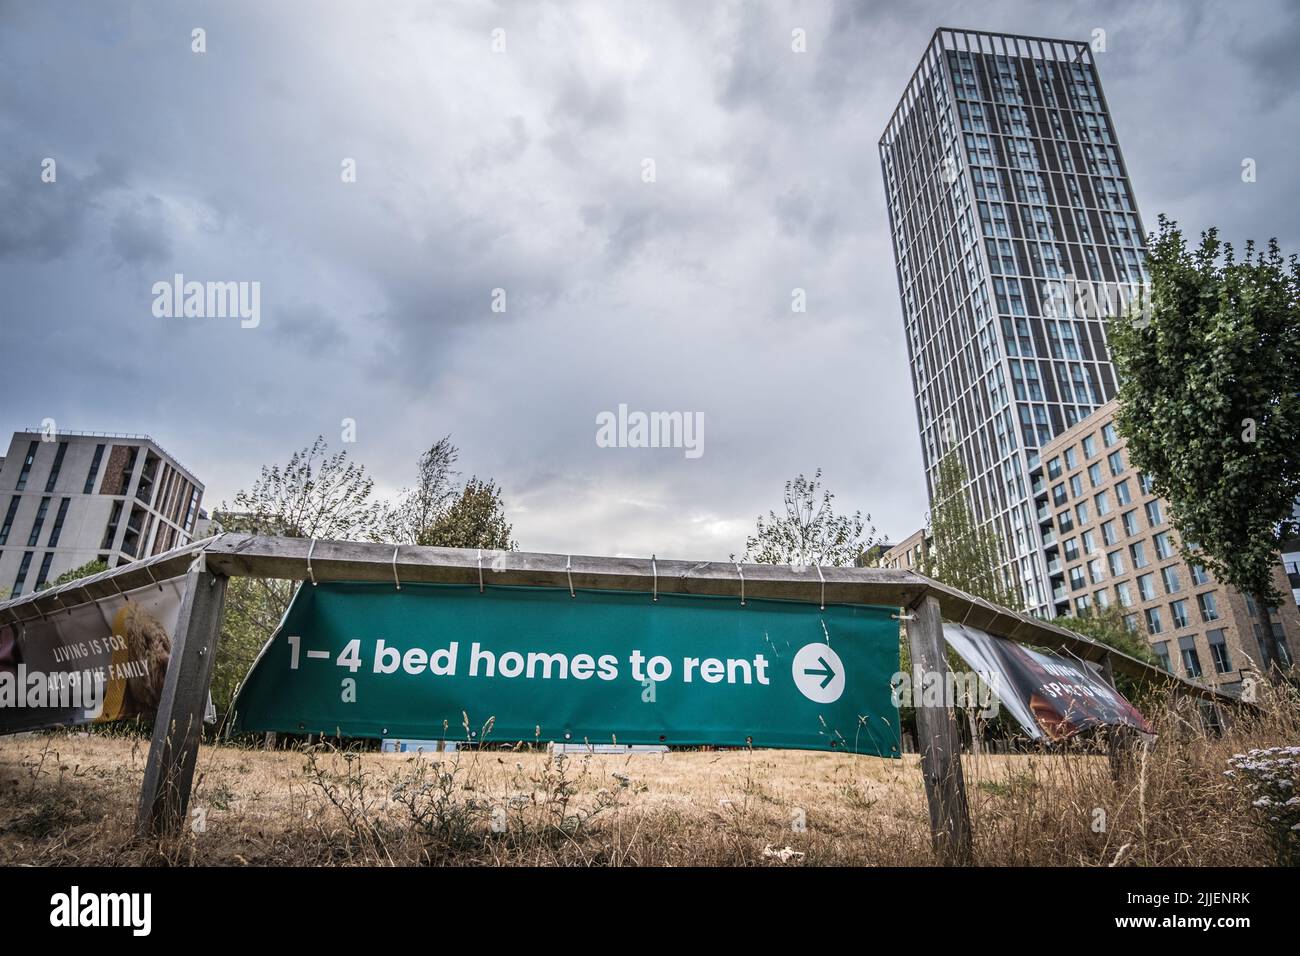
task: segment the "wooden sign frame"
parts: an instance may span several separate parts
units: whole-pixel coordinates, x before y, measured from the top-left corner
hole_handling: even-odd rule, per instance
[[[18,625],[183,573],[187,580],[142,787],[136,828],[143,837],[175,833],[185,821],[229,577],[244,576],[312,581],[368,581],[639,590],[667,593],[746,597],[898,607],[905,621],[915,681],[948,673],[941,622],[946,617],[1020,643],[1068,653],[1143,682],[1177,686],[1183,691],[1224,704],[1236,701],[1049,622],[993,604],[910,571],[872,568],[804,567],[455,549],[253,535],[224,534],[51,589],[0,603],[0,618]],[[948,866],[971,862],[971,827],[960,757],[960,741],[952,711],[947,706],[916,703],[919,752],[937,860]]]

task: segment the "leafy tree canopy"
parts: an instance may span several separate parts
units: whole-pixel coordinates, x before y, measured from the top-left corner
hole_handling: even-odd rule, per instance
[[[78,567],[67,571],[41,586],[40,590],[63,585],[75,580],[100,573],[108,569],[107,563],[99,559],[94,559]]]
[[[381,532],[382,504],[371,499],[374,483],[363,466],[349,460],[347,450],[329,454],[324,437],[319,435],[311,445],[294,452],[285,465],[263,466],[260,476],[249,489],[238,491],[231,505],[223,504],[214,515],[214,521],[225,531],[272,534],[294,537],[333,539],[377,539]]]
[[[1176,223],[1161,216],[1158,233],[1149,240],[1150,291],[1142,304],[1113,321],[1109,337],[1120,376],[1118,428],[1127,440],[1131,462],[1152,480],[1156,492],[1169,502],[1172,520],[1181,533],[1184,557],[1204,564],[1221,580],[1273,607],[1283,599],[1272,581],[1280,544],[1297,532],[1292,508],[1300,492],[1300,266],[1295,255],[1285,260],[1275,239],[1261,251],[1248,241],[1242,257],[1212,229],[1202,234],[1198,248],[1190,250]]]
[[[853,514],[836,515],[833,505],[834,495],[821,487],[821,471],[819,467],[810,480],[801,474],[785,483],[783,515],[771,510],[767,518],[757,517],[755,534],[747,539],[743,561],[759,563],[785,563],[794,566],[844,566],[857,564],[864,553],[875,544],[875,527],[870,527],[864,540],[863,533],[871,516],[856,510]]]
[[[933,505],[930,515],[931,546],[923,549],[922,572],[944,583],[1002,606],[1019,610],[1024,604],[1018,583],[1008,581],[1002,570],[1003,546],[993,526],[978,523],[971,509],[966,489],[967,473],[955,449],[947,452],[940,461]]]
[[[424,527],[418,535],[416,543],[429,546],[515,550],[518,544],[511,539],[512,526],[506,519],[500,489],[490,480],[484,481],[473,475],[465,484],[458,495]]]

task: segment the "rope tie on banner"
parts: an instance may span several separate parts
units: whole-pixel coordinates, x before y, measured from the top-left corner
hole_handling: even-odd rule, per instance
[[[306,560],[309,578],[313,586],[317,586],[317,582],[314,576],[313,566],[311,560],[316,540],[313,536],[310,542]]]
[[[657,603],[657,571],[656,556],[652,554],[652,601]]]
[[[738,572],[740,580],[740,606],[745,607],[745,586],[742,565],[738,563],[735,565]]]
[[[825,582],[820,565],[820,564],[815,565],[821,585],[821,595],[820,608],[823,612],[825,609]]]
[[[398,571],[397,562],[400,544],[394,546],[395,547],[392,558],[392,567],[396,588],[396,590],[401,591],[401,586]]]
[[[566,572],[571,598],[576,598],[576,593],[573,585],[571,571],[571,555],[566,557]]]
[[[162,586],[154,576],[149,563],[145,563],[143,567],[153,584],[157,585],[160,591],[162,590]]]
[[[480,547],[477,553],[478,571],[479,587],[480,593],[484,593],[484,587],[482,565],[482,550]]]

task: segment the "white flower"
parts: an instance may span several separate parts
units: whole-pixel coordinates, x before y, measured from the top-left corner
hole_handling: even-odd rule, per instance
[[[763,852],[763,857],[777,858],[784,864],[793,858],[801,858],[805,856],[804,852],[794,851],[791,847],[787,846],[779,850],[773,850],[771,845],[767,844]]]

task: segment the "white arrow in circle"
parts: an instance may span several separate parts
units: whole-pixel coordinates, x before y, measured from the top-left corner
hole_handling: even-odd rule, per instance
[[[811,643],[800,649],[793,658],[792,675],[796,686],[803,695],[814,702],[828,704],[840,699],[845,687],[845,669],[839,656],[827,643]]]

